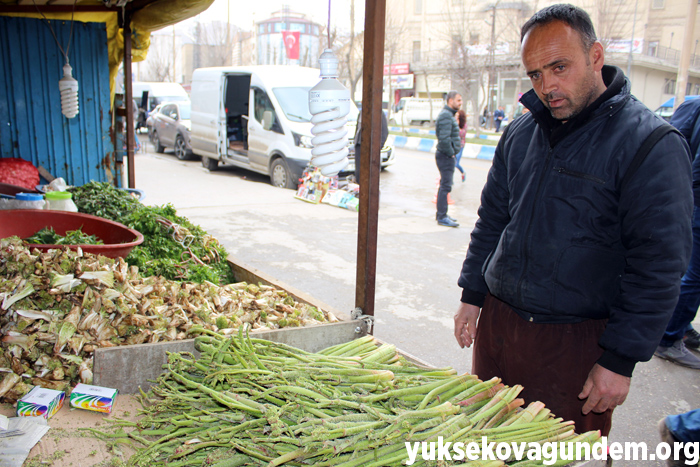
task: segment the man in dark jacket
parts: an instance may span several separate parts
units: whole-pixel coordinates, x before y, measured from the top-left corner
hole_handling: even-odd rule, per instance
[[[455,156],[461,148],[461,141],[459,135],[459,128],[455,116],[456,112],[462,107],[462,97],[457,91],[450,91],[447,95],[447,103],[438,116],[436,122],[436,135],[437,139],[436,156],[436,163],[440,173],[440,183],[437,196],[436,205],[437,210],[436,219],[439,225],[450,227],[458,227],[459,225],[456,220],[448,215],[448,202],[447,197],[451,190],[455,167]]]
[[[502,106],[498,106],[498,107],[494,112],[494,124],[496,133],[500,132],[500,128],[502,123],[505,116],[504,110]]]
[[[693,369],[700,369],[700,359],[687,350],[687,348],[700,349],[700,341],[698,333],[691,324],[700,305],[700,159],[697,155],[700,151],[700,99],[686,101],[678,107],[670,121],[685,137],[689,144],[693,160],[692,170],[694,207],[692,220],[693,240],[692,254],[688,268],[681,281],[680,296],[678,302],[655,354],[656,356]]]
[[[455,322],[455,337],[462,348],[475,342],[472,371],[484,380],[498,375],[507,385],[522,384],[525,401],[541,400],[558,416],[575,421],[577,433],[598,429],[606,436],[610,431],[613,409],[625,401],[635,363],[650,360],[678,299],[680,280],[690,256],[692,203],[689,150],[683,138],[675,132],[665,134],[630,177],[624,177],[647,137],[665,123],[630,94],[630,84],[618,68],[604,65],[604,50],[585,11],[571,5],[556,4],[538,12],[521,27],[522,61],[534,88],[520,100],[530,111],[507,126],[498,144],[482,197],[477,220],[459,281],[463,291]]]

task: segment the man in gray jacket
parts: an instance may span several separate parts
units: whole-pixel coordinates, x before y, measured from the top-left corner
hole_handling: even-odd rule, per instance
[[[436,219],[439,225],[450,227],[459,227],[457,220],[447,215],[448,205],[447,197],[452,187],[455,164],[455,156],[461,148],[458,125],[454,115],[462,106],[462,97],[457,91],[450,91],[447,95],[447,103],[438,116],[436,122],[436,135],[438,141],[436,151],[436,163],[439,170],[441,179],[436,202],[437,208]]]

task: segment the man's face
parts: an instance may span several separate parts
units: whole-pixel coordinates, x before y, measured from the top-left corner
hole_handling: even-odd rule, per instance
[[[537,95],[555,119],[566,121],[575,116],[602,94],[605,88],[600,72],[604,61],[602,44],[596,42],[589,50],[585,50],[580,34],[564,23],[557,20],[548,24],[536,27],[527,33],[522,44],[522,60]]]
[[[452,98],[453,99],[448,99],[448,100],[447,104],[452,108],[456,110],[460,109],[462,105],[462,97],[459,93]]]

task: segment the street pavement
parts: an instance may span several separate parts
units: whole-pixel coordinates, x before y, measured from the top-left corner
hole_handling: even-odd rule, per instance
[[[219,239],[234,257],[348,314],[354,306],[357,238],[357,213],[325,204],[315,205],[294,198],[294,191],[271,187],[267,177],[241,169],[225,168],[210,173],[197,161],[178,161],[171,153],[155,154],[150,144],[146,144],[146,151],[136,154],[136,187],[144,191],[146,204],[173,204],[180,215],[185,216]],[[470,371],[472,350],[459,348],[453,336],[453,316],[458,304],[461,290],[457,281],[479,205],[479,197],[491,162],[479,160],[461,160],[467,174],[465,183],[456,173],[450,213],[462,225],[454,230],[436,225],[434,199],[438,175],[433,153],[397,149],[397,163],[381,173],[375,313],[375,336],[435,366],[452,366],[460,372]],[[680,367],[654,357],[651,361],[638,364],[627,402],[616,410],[610,441],[646,442],[652,450],[658,442],[657,421],[664,416],[700,407],[700,372]],[[616,466],[665,466],[661,461],[631,461],[615,461]]]

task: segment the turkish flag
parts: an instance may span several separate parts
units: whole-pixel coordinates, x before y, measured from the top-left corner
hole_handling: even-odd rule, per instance
[[[300,31],[282,31],[282,35],[288,59],[299,59],[299,52],[300,48],[299,45]]]

